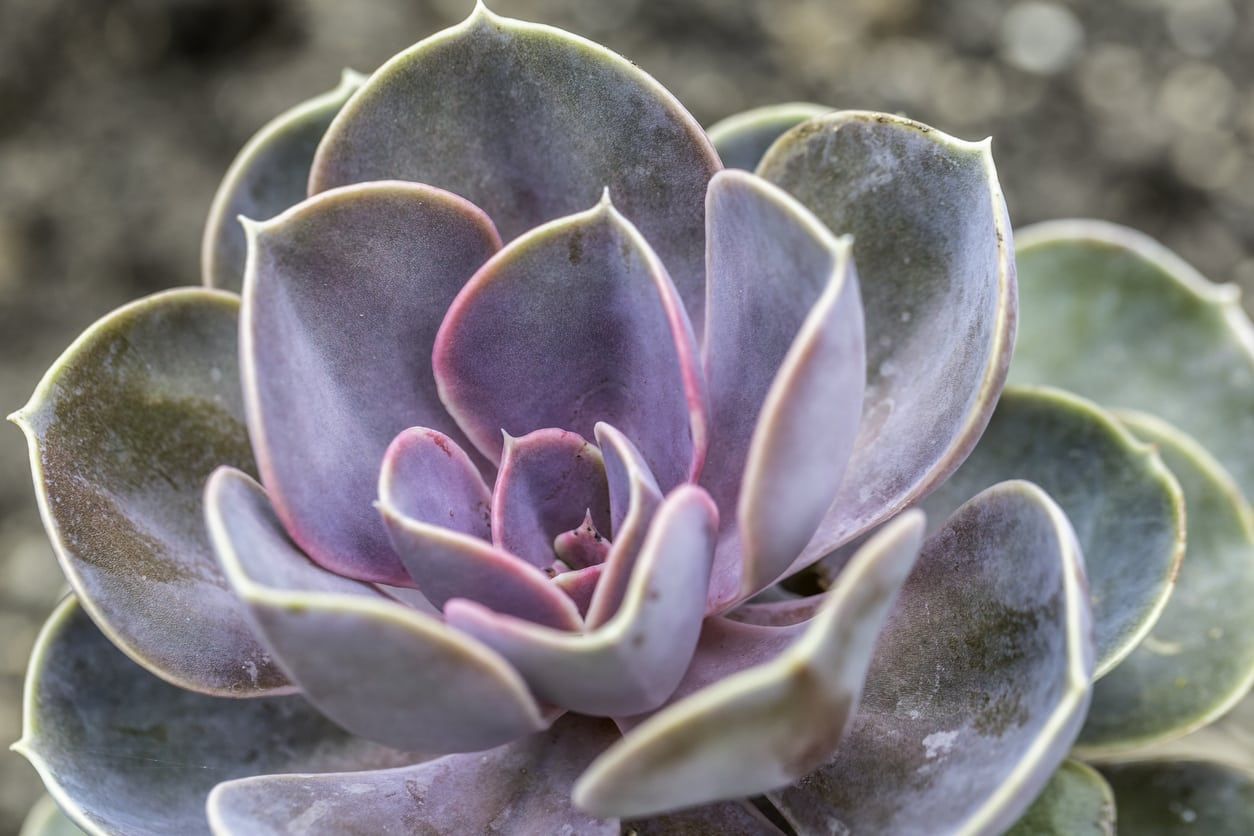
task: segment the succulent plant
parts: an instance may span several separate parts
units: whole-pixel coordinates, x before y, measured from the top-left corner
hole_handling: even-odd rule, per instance
[[[31,660],[21,751],[74,825],[92,833],[1000,833],[1110,833],[1117,811],[1143,833],[1179,820],[1205,832],[1250,832],[1253,755],[1214,756],[1214,741],[1249,735],[1249,704],[1194,735],[1241,700],[1254,678],[1254,514],[1254,330],[1231,294],[1135,233],[1095,222],[1048,223],[1019,233],[1017,256],[990,149],[896,115],[792,105],[747,113],[704,131],[660,85],[625,59],[561,30],[502,18],[479,5],[467,20],[275,119],[246,146],[224,180],[205,231],[203,287],[162,291],[104,316],[64,353],[14,419],[27,434],[40,510],[73,593],[50,618]],[[70,826],[43,807],[30,832]]]

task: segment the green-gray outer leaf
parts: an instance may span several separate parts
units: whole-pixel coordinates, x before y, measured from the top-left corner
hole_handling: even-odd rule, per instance
[[[203,235],[201,255],[202,278],[205,285],[238,292],[242,287],[247,248],[246,234],[237,219],[241,216],[259,221],[269,219],[304,199],[313,158],[318,144],[332,120],[347,100],[365,82],[365,77],[350,70],[344,70],[340,83],[335,89],[301,103],[279,115],[264,126],[247,142],[233,161],[215,195]]]
[[[1114,791],[1120,832],[1137,836],[1248,836],[1254,832],[1254,771],[1203,760],[1185,761],[1153,761],[1106,766],[1101,769]]]
[[[1138,440],[1111,415],[1090,402],[1053,388],[1009,387],[1003,393],[993,417],[975,450],[957,472],[919,505],[936,527],[969,497],[992,484],[1012,478],[1026,479],[1042,487],[1063,508],[1076,532],[1086,564],[1094,614],[1098,677],[1104,676],[1144,638],[1167,603],[1184,552],[1185,504],[1178,484],[1153,447]]]
[[[82,836],[83,832],[72,820],[63,813],[50,796],[44,794],[34,805],[23,822],[22,828],[18,836]]]
[[[1019,821],[1007,832],[1006,836],[1115,836],[1115,799],[1109,786],[1099,773],[1091,767],[1079,761],[1067,760],[1056,771],[1042,793]]]
[[[1237,287],[1214,285],[1174,254],[1139,232],[1104,222],[1076,220],[1041,223],[1017,232],[1016,245],[1023,313],[1010,382],[1054,384],[1098,401],[1105,407],[1137,410],[1159,415],[1193,437],[1222,461],[1249,500],[1254,494],[1254,327],[1240,306]]]
[[[708,128],[707,132],[725,167],[754,171],[765,153],[778,137],[797,125],[811,118],[830,112],[832,108],[821,105],[799,102],[792,102],[761,107],[738,113],[723,119]]]
[[[814,538],[793,568],[798,570],[919,500],[953,472],[974,446],[987,423],[1004,381],[1014,341],[1016,300],[1015,271],[1008,216],[988,143],[968,143],[901,116],[846,110],[814,118],[792,129],[771,146],[757,173],[793,194],[837,235],[852,234],[865,317],[867,381],[860,432],[842,488]]]
[[[419,762],[422,756],[402,753],[349,736],[297,696],[233,700],[205,696],[170,685],[151,675],[119,653],[70,596],[55,610],[36,643],[26,683],[23,738],[13,748],[34,764],[51,795],[75,824],[91,835],[159,836],[209,834],[204,802],[213,785],[227,779],[279,772],[378,769]]]
[[[151,295],[108,314],[84,332],[47,372],[28,405],[11,417],[27,434],[36,496],[46,528],[65,574],[90,616],[119,648],[152,672],[181,687],[224,696],[248,696],[291,689],[254,634],[242,606],[229,589],[210,548],[203,522],[201,490],[209,473],[224,463],[253,472],[253,457],[244,423],[237,357],[239,300],[232,293],[189,287]]]
[[[1254,519],[1233,481],[1200,445],[1163,421],[1145,415],[1121,413],[1120,417],[1135,434],[1155,445],[1183,488],[1188,514],[1188,545],[1174,591],[1150,633],[1124,661],[1094,687],[1093,702],[1076,750],[1085,758],[1107,758],[1178,736],[1203,726],[1233,706],[1254,684]]]

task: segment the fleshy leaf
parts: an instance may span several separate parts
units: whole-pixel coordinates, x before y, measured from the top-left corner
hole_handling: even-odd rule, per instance
[[[733,836],[783,836],[784,832],[775,825],[749,801],[735,801],[715,804],[645,819],[624,822],[624,833],[634,836]]]
[[[615,616],[602,626],[583,635],[570,635],[498,614],[470,602],[453,600],[444,609],[448,624],[471,635],[499,652],[520,671],[540,699],[586,714],[608,716],[636,714],[659,706],[672,692],[687,667],[700,632],[717,525],[717,511],[703,490],[686,484],[670,494],[659,509],[647,537],[623,602]]]
[[[607,556],[602,578],[597,585],[587,613],[588,629],[595,629],[610,620],[618,610],[626,593],[649,528],[663,497],[655,479],[639,450],[624,435],[609,424],[599,423],[594,430],[604,460],[609,488],[614,545]]]
[[[832,111],[829,107],[808,103],[794,102],[761,107],[738,113],[723,119],[708,128],[707,133],[726,168],[753,171],[776,139],[797,125],[810,119]]]
[[[1058,769],[1024,816],[1007,832],[1006,836],[1115,836],[1115,801],[1110,787],[1098,772],[1084,763],[1074,760],[1066,760]]]
[[[365,77],[346,69],[339,84],[335,89],[299,104],[276,117],[260,129],[245,145],[233,161],[215,195],[203,235],[201,261],[203,281],[208,286],[239,292],[242,287],[247,253],[246,234],[237,219],[241,216],[257,219],[268,219],[305,199],[314,152],[331,122],[347,100],[364,83]]]
[[[1235,484],[1217,461],[1194,441],[1161,420],[1142,415],[1119,414],[1132,432],[1156,447],[1182,486],[1187,510],[1187,549],[1172,595],[1148,635],[1132,653],[1106,677],[1095,684],[1088,718],[1079,738],[1077,751],[1087,758],[1110,757],[1198,729],[1231,708],[1254,684],[1254,570],[1254,518]]]
[[[604,465],[600,451],[577,434],[566,430],[549,428],[533,431],[520,438],[506,438],[501,464],[492,498],[492,537],[496,545],[538,567],[550,566],[555,559],[554,542],[559,535],[577,527],[589,511],[597,528],[608,531],[610,527],[609,497]]]
[[[926,495],[960,465],[986,425],[1004,381],[1014,339],[1016,302],[1015,271],[1009,224],[988,143],[968,143],[899,116],[847,110],[814,118],[779,138],[759,167],[758,173],[793,194],[836,234],[852,234],[866,323],[868,374],[863,424],[843,486],[826,519],[796,567],[805,566]]]
[[[1000,833],[1020,817],[1064,758],[1083,720],[1094,663],[1089,611],[1082,559],[1066,516],[1044,492],[1030,483],[1015,481],[993,486],[966,503],[927,543],[878,642],[858,713],[834,759],[798,784],[768,796],[799,832],[829,832],[837,822],[853,833]]]
[[[462,597],[477,601],[495,610],[566,630],[580,629],[582,622],[570,599],[550,583],[549,576],[532,565],[488,543],[491,495],[470,457],[447,436],[425,428],[413,428],[400,434],[388,448],[380,475],[378,508],[394,549],[428,601],[439,609],[451,598]]]
[[[500,245],[488,217],[460,197],[415,183],[373,183],[318,195],[264,224],[252,225],[241,325],[241,361],[250,432],[262,479],[290,536],[320,565],[357,579],[403,585],[411,583],[373,508],[379,467],[389,443],[404,429],[418,424],[442,432],[460,443],[464,437],[440,404],[430,366],[431,351],[443,313],[467,279]]]
[[[1058,390],[1032,387],[1007,387],[989,425],[973,453],[956,473],[920,505],[932,520],[945,517],[978,491],[1007,479],[1025,479],[1042,487],[1061,506],[1075,530],[1086,562],[1093,613],[1098,677],[1113,669],[1146,636],[1167,602],[1184,553],[1185,504],[1178,484],[1153,447],[1137,440],[1112,416],[1090,402]]]
[[[1119,831],[1142,836],[1246,836],[1254,831],[1254,771],[1215,762],[1195,761],[1157,761],[1106,766],[1101,770],[1115,792]]]
[[[605,567],[604,563],[558,574],[553,580],[553,584],[568,596],[576,606],[581,616],[587,616],[594,595],[602,576]]]
[[[623,58],[595,44],[554,28],[500,17],[479,5],[467,20],[404,51],[377,71],[337,118],[318,149],[310,184],[311,193],[351,183],[385,179],[415,180],[448,189],[484,207],[508,241],[545,222],[582,210],[607,186],[622,209],[658,251],[673,276],[687,310],[698,327],[702,319],[704,272],[702,242],[705,185],[721,164],[701,127],[661,85]]]
[[[820,766],[834,753],[854,712],[880,628],[919,553],[924,527],[923,515],[913,511],[895,522],[866,545],[842,574],[813,621],[796,631],[797,641],[777,659],[726,678],[652,716],[596,760],[574,788],[575,804],[602,816],[638,817],[709,802],[750,796],[791,784]]]
[[[515,240],[475,274],[450,307],[436,342],[434,365],[441,399],[472,441],[489,459],[499,462],[503,447],[502,431],[516,437],[547,426],[566,429],[589,439],[599,421],[611,422],[638,446],[665,491],[699,473],[706,451],[706,401],[691,327],[663,265],[637,230],[610,202],[607,196],[591,210],[554,221]]]
[[[1100,221],[1056,221],[1032,226],[1017,233],[1016,245],[1024,312],[1011,376],[1012,382],[1055,384],[1096,400],[1108,408],[1139,410],[1160,416],[1190,435],[1223,462],[1249,501],[1254,491],[1254,329],[1240,305],[1236,286],[1215,286],[1172,253],[1143,234]]]
[[[576,570],[587,569],[605,563],[611,544],[600,532],[589,509],[578,527],[562,533],[555,538],[553,544],[553,552],[566,566]]]
[[[23,738],[14,748],[34,764],[52,796],[76,825],[94,836],[123,833],[130,836],[207,835],[204,798],[218,781],[267,773],[388,768],[419,761],[422,756],[398,752],[348,735],[297,696],[234,700],[205,696],[169,684],[147,673],[112,646],[71,597],[60,605],[44,627],[33,653],[26,683]]]
[[[711,447],[703,481],[721,509],[737,508],[736,516],[725,513],[712,595],[716,608],[759,591],[783,574],[804,549],[834,499],[858,435],[867,373],[861,304],[848,239],[836,239],[804,206],[765,180],[739,171],[719,173],[711,182],[707,202],[708,246],[707,327],[703,351],[711,402]]]
[[[106,315],[80,336],[47,372],[29,403],[11,417],[27,434],[37,501],[60,565],[88,613],[120,649],[151,672],[181,687],[222,696],[247,696],[292,690],[252,632],[244,610],[224,580],[204,531],[202,505],[203,480],[220,464],[253,469],[240,391],[235,379],[239,301],[233,294],[202,289],[180,289],[151,295]]]
[[[548,724],[520,677],[496,653],[441,624],[437,619],[394,601],[372,586],[335,575],[311,562],[289,542],[261,487],[238,471],[219,470],[206,486],[206,515],[212,541],[231,585],[250,608],[258,628],[283,668],[311,702],[333,720],[356,734],[394,746],[432,753],[482,750],[544,728]]]
[[[483,753],[451,755],[411,767],[363,773],[310,775],[264,776],[225,783],[214,789],[207,805],[215,836],[287,836],[291,834],[486,833],[619,835],[618,822],[593,819],[569,805],[569,786],[586,764],[615,737],[612,724],[587,718],[563,717],[549,730]]]
[[[83,832],[69,817],[64,814],[50,796],[44,795],[34,805],[24,820],[19,836],[82,836]]]
[[[1217,720],[1181,738],[1176,738],[1116,756],[1116,760],[1219,760],[1254,772],[1254,692],[1248,692],[1240,702]]]

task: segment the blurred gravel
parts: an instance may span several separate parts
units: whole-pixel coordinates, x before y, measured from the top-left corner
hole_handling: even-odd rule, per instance
[[[1087,2],[1004,2],[977,0],[495,0],[495,11],[563,26],[609,45],[654,74],[706,123],[748,106],[802,98],[836,106],[900,111],[968,139],[992,135],[999,170],[1016,224],[1062,216],[1097,216],[1137,226],[1160,238],[1215,279],[1254,287],[1254,6],[1232,0],[1091,0]],[[274,112],[334,85],[343,66],[369,71],[394,52],[467,14],[472,0],[0,0],[0,412],[22,405],[45,368],[84,326],[120,303],[161,288],[197,282],[200,228],[217,180],[242,142]],[[34,632],[62,586],[31,499],[25,449],[18,431],[6,428],[0,441],[0,743],[18,738],[20,683]],[[0,754],[0,833],[13,833],[39,782],[21,758]]]

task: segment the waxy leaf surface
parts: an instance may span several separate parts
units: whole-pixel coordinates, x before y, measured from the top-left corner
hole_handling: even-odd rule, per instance
[[[1090,617],[1081,556],[1065,515],[1043,491],[1027,482],[1013,481],[996,485],[972,499],[929,539],[879,639],[858,712],[834,759],[790,788],[767,795],[800,832],[829,832],[837,821],[854,833],[942,832],[1001,833],[1020,817],[1064,758],[1083,721],[1094,664]]]
[[[582,808],[605,816],[636,817],[708,802],[743,798],[788,785],[822,765],[836,750],[856,706],[879,631],[918,554],[925,524],[921,514],[911,513],[893,523],[864,547],[828,594],[824,606],[808,624],[788,630],[796,642],[777,659],[723,679],[650,717],[594,762],[575,788],[575,802]]]
[[[1178,484],[1152,446],[1139,441],[1112,416],[1090,402],[1058,390],[1029,387],[1007,387],[989,425],[972,455],[945,484],[920,504],[931,520],[943,519],[976,492],[1007,479],[1026,479],[1043,488],[1063,509],[1076,532],[1085,560],[1093,610],[1098,676],[1106,675],[1144,638],[1167,603],[1184,553],[1185,503]]]
[[[299,696],[234,700],[205,696],[163,682],[130,661],[95,627],[72,597],[53,613],[37,642],[27,679],[23,738],[15,748],[35,765],[51,794],[80,828],[93,835],[122,834],[129,836],[208,835],[204,799],[216,783],[230,779],[270,773],[389,768],[419,761],[422,756],[398,752],[348,735]]]
[[[704,281],[702,238],[706,182],[720,167],[716,153],[699,125],[663,87],[625,59],[593,43],[553,28],[500,17],[479,5],[467,20],[402,52],[375,72],[332,125],[317,152],[310,184],[311,193],[360,181],[402,179],[428,183],[461,194],[486,210],[508,241],[547,221],[583,210],[608,186],[617,204],[654,246],[674,278],[693,321],[700,324]]]
[[[717,608],[757,592],[784,573],[809,542],[840,488],[861,420],[866,373],[862,309],[848,239],[836,239],[804,206],[765,180],[743,172],[722,172],[712,180],[707,201],[708,246],[707,324],[703,354],[711,402],[711,447],[702,479],[723,512],[721,540],[711,598]]]
[[[1249,500],[1254,494],[1254,327],[1240,306],[1236,287],[1214,285],[1161,245],[1133,230],[1097,221],[1058,221],[1031,226],[1015,235],[1024,311],[1011,376],[1012,382],[1053,384],[1094,399],[1107,408],[1136,410],[1160,416],[1194,438],[1222,462]]]
[[[1007,832],[1006,836],[1113,836],[1116,832],[1115,801],[1110,787],[1096,770],[1080,761],[1066,760],[1058,769],[1024,816]]]
[[[725,167],[731,169],[755,170],[764,155],[774,141],[793,127],[814,117],[830,112],[832,108],[814,104],[798,102],[764,106],[732,115],[710,126],[707,132]]]
[[[623,601],[614,617],[598,628],[582,635],[571,635],[503,615],[466,601],[450,601],[444,610],[447,623],[492,647],[520,671],[539,699],[582,713],[604,716],[633,715],[659,707],[674,690],[688,664],[701,628],[718,521],[716,508],[702,489],[686,484],[670,494],[659,509],[648,534]]]
[[[605,198],[595,208],[549,223],[513,241],[471,279],[448,311],[435,346],[434,363],[441,399],[475,445],[492,461],[501,461],[504,433],[517,437],[541,428],[560,428],[590,439],[601,420],[613,424],[638,447],[664,491],[699,473],[707,444],[705,395],[692,331],[667,272],[639,231]]]
[[[261,477],[289,534],[316,562],[338,573],[364,580],[402,585],[411,583],[373,508],[379,468],[388,445],[402,430],[417,425],[437,430],[460,442],[464,437],[438,401],[430,354],[445,310],[470,276],[500,245],[495,230],[483,212],[452,194],[412,183],[370,183],[318,195],[266,223],[252,227],[241,323],[241,359],[249,429]]]
[[[289,542],[261,487],[236,470],[216,471],[206,489],[206,513],[211,539],[231,585],[249,607],[258,628],[281,665],[310,701],[336,722],[358,735],[390,745],[432,753],[475,751],[498,745],[546,727],[548,723],[518,674],[489,649],[442,625],[437,619],[395,601],[371,585],[334,575],[312,562]]]
[[[61,568],[91,617],[129,657],[173,684],[207,693],[242,697],[291,689],[254,636],[243,609],[224,580],[204,531],[201,495],[205,479],[220,464],[253,470],[240,391],[236,381],[239,299],[230,293],[182,288],[147,297],[111,313],[89,328],[48,371],[29,404],[12,417],[28,436],[36,495]]]
[[[1156,446],[1183,489],[1187,515],[1187,547],[1173,591],[1151,631],[1120,665],[1094,685],[1093,699],[1077,750],[1085,758],[1116,756],[1197,729],[1229,709],[1249,691],[1254,678],[1254,519],[1233,481],[1215,459],[1190,438],[1159,419],[1139,414],[1119,413],[1133,434]]]
[[[795,196],[837,235],[852,234],[866,324],[867,380],[863,422],[844,484],[822,526],[796,567],[808,564],[924,496],[955,469],[978,440],[1000,392],[1013,346],[1016,302],[1014,261],[1005,207],[987,143],[967,143],[910,120],[886,114],[849,111],[817,117],[791,130],[773,145],[757,172]]]
[[[246,233],[238,220],[241,216],[259,220],[270,218],[304,200],[315,150],[334,117],[348,99],[363,84],[364,76],[345,69],[340,83],[335,89],[301,103],[277,116],[258,131],[241,150],[229,168],[213,200],[202,241],[201,264],[203,281],[208,286],[239,292],[243,286],[247,249]]]
[[[268,776],[225,783],[215,790],[209,799],[209,815],[215,836],[287,836],[291,834],[449,834],[462,833],[575,834],[593,836],[619,836],[619,822],[594,819],[570,805],[569,786],[590,760],[615,737],[613,726],[606,721],[567,716],[545,731],[484,753],[450,755],[414,766],[388,770],[340,774]]]
[[[1154,761],[1106,766],[1101,770],[1114,791],[1120,832],[1146,836],[1245,836],[1254,831],[1254,771],[1205,760],[1186,761]]]

